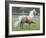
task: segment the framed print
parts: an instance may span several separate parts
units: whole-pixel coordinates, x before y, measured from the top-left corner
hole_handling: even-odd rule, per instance
[[[45,33],[45,3],[39,2],[28,2],[20,1],[22,2],[18,1],[5,1],[5,36],[8,37],[12,37],[25,36],[31,36],[44,35]]]

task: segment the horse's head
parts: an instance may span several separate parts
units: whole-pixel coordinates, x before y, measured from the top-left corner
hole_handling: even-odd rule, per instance
[[[34,9],[30,11],[29,16],[33,16],[37,14],[35,13],[37,13],[35,9]]]
[[[35,9],[33,9],[33,14],[36,15],[37,13]]]

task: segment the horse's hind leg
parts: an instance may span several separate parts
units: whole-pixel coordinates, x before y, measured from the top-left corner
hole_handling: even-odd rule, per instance
[[[29,24],[29,30],[30,28],[30,22]]]
[[[23,29],[23,23],[20,23],[20,28]]]

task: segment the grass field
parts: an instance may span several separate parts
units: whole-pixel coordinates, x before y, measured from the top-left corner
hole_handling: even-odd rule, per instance
[[[34,20],[35,23],[34,24],[32,23],[30,24],[30,28],[28,23],[24,23],[23,25],[23,29],[22,26],[21,28],[19,23],[17,26],[15,25],[17,27],[14,27],[14,23],[13,21],[12,27],[12,31],[21,31],[32,30],[40,30],[40,19],[38,18]]]

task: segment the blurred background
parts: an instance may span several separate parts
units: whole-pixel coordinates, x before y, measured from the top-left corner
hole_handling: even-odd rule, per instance
[[[36,10],[37,14],[34,14],[35,18],[36,16],[40,16],[40,8],[36,8],[24,7],[12,7],[12,12],[13,20],[16,21],[19,19],[19,16],[23,16],[24,15],[28,16],[31,10],[32,11],[34,8]]]

